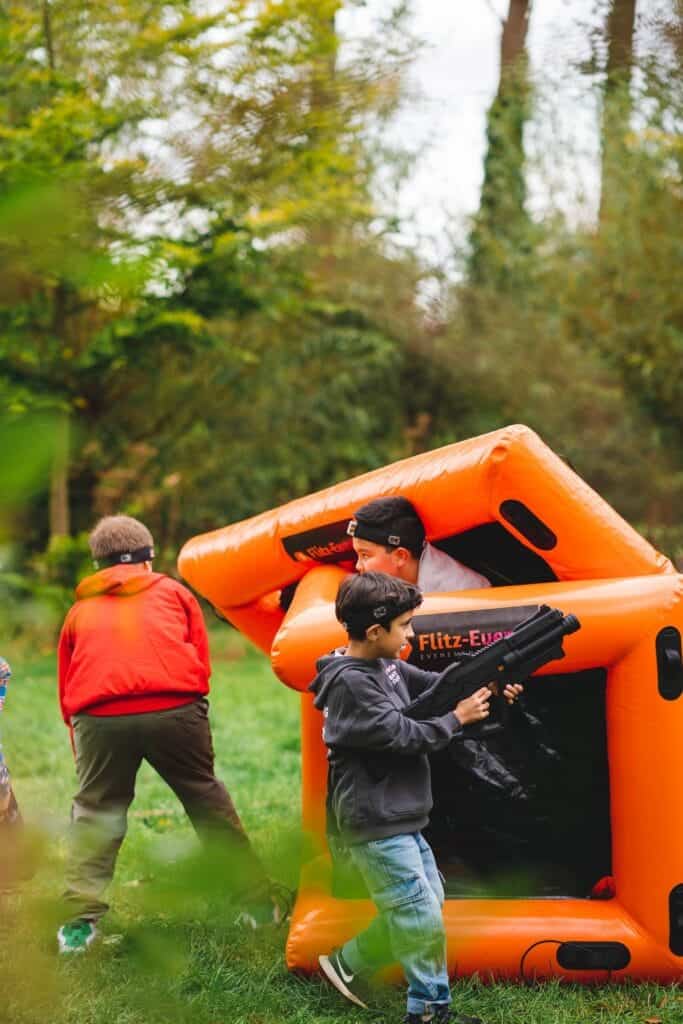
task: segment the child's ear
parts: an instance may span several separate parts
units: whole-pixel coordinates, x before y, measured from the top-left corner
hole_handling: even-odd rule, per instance
[[[379,623],[375,623],[366,629],[365,637],[368,642],[375,642],[378,638],[383,627]]]
[[[393,550],[396,564],[401,567],[408,563],[412,556],[410,552],[407,548],[401,546]]]

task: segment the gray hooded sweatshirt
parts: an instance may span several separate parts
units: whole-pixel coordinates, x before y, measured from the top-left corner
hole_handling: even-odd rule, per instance
[[[432,805],[430,769],[427,754],[443,749],[462,728],[453,712],[424,721],[412,721],[402,711],[414,697],[438,678],[439,673],[426,672],[399,660],[367,660],[332,653],[317,662],[318,674],[309,688],[314,694],[314,706],[324,713],[323,738],[328,748],[328,827],[339,832],[348,843],[361,842],[418,831],[427,825]]]

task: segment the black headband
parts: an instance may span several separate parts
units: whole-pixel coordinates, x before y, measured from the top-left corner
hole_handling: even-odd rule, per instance
[[[375,607],[348,617],[342,624],[348,632],[363,632],[373,625],[378,624],[387,628],[391,622],[404,612],[413,610],[416,606],[412,600],[407,601],[389,600]]]
[[[402,543],[401,536],[395,533],[390,533],[385,529],[365,523],[358,519],[351,519],[347,527],[347,534],[358,539],[365,539],[372,542],[392,547],[400,547]]]
[[[110,567],[119,564],[132,564],[150,561],[154,558],[154,548],[151,546],[144,546],[132,551],[125,551],[115,552],[95,560],[95,564],[98,569]]]

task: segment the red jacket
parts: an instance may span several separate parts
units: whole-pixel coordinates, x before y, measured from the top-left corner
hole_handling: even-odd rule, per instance
[[[85,710],[92,714],[126,714],[158,710],[186,703],[209,691],[210,664],[207,635],[201,610],[194,596],[183,586],[168,576],[148,571],[141,566],[120,564],[100,571],[82,581],[76,589],[77,601],[68,612],[59,638],[59,697],[64,720],[69,723],[71,716]]]

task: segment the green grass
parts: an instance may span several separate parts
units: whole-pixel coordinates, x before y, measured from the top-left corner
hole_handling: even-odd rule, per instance
[[[4,746],[24,815],[39,826],[40,869],[23,893],[0,902],[0,1024],[313,1024],[351,1024],[356,1021],[401,1021],[404,1003],[402,990],[389,988],[380,995],[376,1014],[360,1014],[317,978],[301,978],[286,972],[283,955],[286,930],[270,927],[248,934],[235,927],[220,885],[224,864],[198,862],[194,835],[173,795],[146,765],[141,772],[129,827],[110,894],[112,908],[103,925],[106,941],[86,956],[64,961],[56,958],[54,936],[59,917],[57,897],[62,886],[68,813],[76,782],[67,733],[56,710],[54,657],[4,649],[15,671],[2,724]],[[299,832],[299,697],[276,682],[265,659],[245,647],[234,634],[224,628],[211,636],[214,659],[212,718],[218,775],[226,782],[249,833],[273,876],[294,886],[302,853]],[[535,986],[489,985],[465,979],[454,986],[455,1006],[464,1012],[477,1013],[490,1024],[639,1024],[646,1021],[683,1024],[683,994],[679,989],[646,984],[591,988],[555,983]]]

